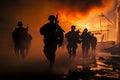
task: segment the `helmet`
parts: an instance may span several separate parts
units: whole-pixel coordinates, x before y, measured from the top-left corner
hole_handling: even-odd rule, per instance
[[[87,32],[88,30],[89,29],[85,28],[84,31]]]
[[[54,15],[50,15],[48,18],[48,20],[55,20],[55,16]]]
[[[71,29],[74,30],[75,28],[74,24],[73,26],[72,24]]]
[[[94,36],[94,33],[90,34],[93,36]]]
[[[20,21],[16,24],[19,26],[23,25],[24,24]]]

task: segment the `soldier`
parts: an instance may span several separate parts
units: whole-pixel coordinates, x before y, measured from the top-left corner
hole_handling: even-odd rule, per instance
[[[67,47],[70,58],[73,56],[77,56],[76,55],[77,44],[80,43],[80,37],[78,33],[80,32],[76,31],[75,30],[75,26],[73,26],[75,25],[71,26],[71,31],[69,31],[69,32],[65,34],[65,36],[67,39],[68,43]]]
[[[25,56],[24,52],[25,48],[25,42],[27,33],[25,29],[24,27],[23,29],[23,24],[20,20],[17,25],[18,25],[18,29],[17,27],[12,33],[12,37],[14,41],[14,47],[15,55],[18,56],[19,56],[19,53],[22,57],[23,59]]]
[[[81,35],[82,43],[82,49],[83,57],[87,56],[88,54],[89,49],[90,47],[90,43],[91,39],[90,32],[89,33],[87,28],[86,27]]]
[[[97,39],[92,32],[91,38],[91,42],[92,54],[95,54],[96,47],[97,43]]]
[[[30,47],[31,43],[32,37],[28,32],[29,27],[27,25],[26,29],[27,33],[26,38],[26,44],[25,42],[26,48],[26,52],[28,55]]]
[[[54,15],[50,15],[48,19],[50,22],[46,24],[40,28],[40,35],[41,33],[44,37],[44,51],[45,55],[47,58],[50,64],[49,63],[49,68],[52,69],[53,67],[53,66],[55,59],[55,53],[57,49],[57,44],[59,47],[62,46],[63,40],[63,31],[60,27],[55,21],[56,19]]]

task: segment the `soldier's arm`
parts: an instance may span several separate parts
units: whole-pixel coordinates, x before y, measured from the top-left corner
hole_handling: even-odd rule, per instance
[[[47,25],[45,25],[41,27],[40,30],[40,34],[43,35],[46,33],[46,28],[45,30],[46,26]]]

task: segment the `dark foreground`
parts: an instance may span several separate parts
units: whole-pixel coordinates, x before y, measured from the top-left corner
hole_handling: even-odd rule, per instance
[[[119,78],[111,78],[104,76],[94,76],[98,73],[105,74],[105,72],[103,70],[99,71],[94,71],[87,69],[84,71],[80,71],[76,69],[76,70],[73,71],[68,73],[69,74],[56,74],[47,72],[45,73],[31,73],[27,72],[21,73],[14,73],[3,75],[2,74],[0,80],[120,80],[120,76]]]
[[[113,56],[104,56],[103,58],[103,56],[92,59],[94,60],[89,62],[89,59],[85,58],[87,59],[81,63],[78,64],[75,69],[71,69],[66,72],[60,73],[55,73],[54,71],[50,70],[43,70],[43,72],[39,72],[39,69],[38,72],[36,68],[36,71],[30,72],[29,70],[27,71],[23,69],[22,70],[18,69],[13,69],[13,71],[8,69],[8,72],[6,69],[6,72],[2,71],[0,73],[1,73],[0,76],[0,80],[120,80],[120,56],[115,56],[111,55]]]

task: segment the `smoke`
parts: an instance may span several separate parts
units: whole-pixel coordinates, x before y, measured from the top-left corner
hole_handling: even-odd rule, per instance
[[[62,5],[62,8],[60,9],[68,9],[72,11],[72,12],[77,11],[78,11],[83,14],[87,14],[88,13],[92,10],[97,8],[98,9],[102,9],[106,7],[109,7],[107,6],[111,4],[115,1],[111,0],[56,0],[58,1],[54,0],[51,0],[52,2]]]

